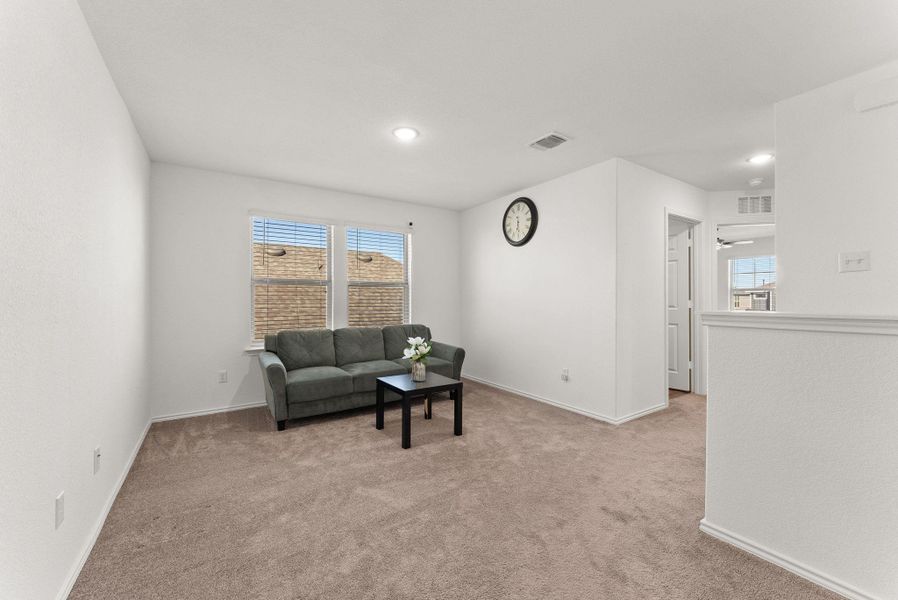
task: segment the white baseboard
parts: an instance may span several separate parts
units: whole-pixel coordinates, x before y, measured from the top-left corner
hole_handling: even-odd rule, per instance
[[[560,402],[532,394],[476,376],[468,374],[464,374],[463,378],[468,379],[492,387],[560,408],[607,423],[616,425],[641,415],[641,414],[630,415],[623,420],[618,420],[602,414],[580,408],[566,403]],[[652,410],[658,410],[654,408]]]
[[[842,596],[851,600],[881,600],[873,596],[865,593],[850,585],[836,579],[772,550],[725,529],[709,523],[706,519],[702,519],[699,525],[700,530],[709,535],[765,560]]]
[[[100,515],[91,532],[90,536],[82,550],[79,560],[73,567],[68,576],[63,587],[57,596],[58,600],[64,600],[68,597],[90,554],[97,540],[112,507],[131,469],[141,447],[146,437],[152,422],[148,420],[144,429],[132,451],[118,480],[106,502]]]
[[[612,421],[614,424],[619,425],[658,411],[666,409],[669,405],[665,402],[621,417]]]
[[[266,402],[253,402],[238,405],[214,408],[212,409],[202,409],[152,417],[152,422],[160,422],[195,417],[247,409],[266,406]]]

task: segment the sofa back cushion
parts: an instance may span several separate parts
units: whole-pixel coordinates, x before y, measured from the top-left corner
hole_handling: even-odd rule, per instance
[[[419,324],[410,324],[406,325],[387,326],[382,329],[383,333],[385,356],[386,360],[394,360],[403,357],[403,350],[408,347],[408,338],[413,337],[423,337],[428,343],[431,339],[431,332],[427,326]]]
[[[278,332],[274,341],[276,345],[273,350],[284,364],[285,368],[289,371],[301,368],[317,366],[335,366],[336,362],[333,331],[326,329],[306,329],[304,330],[289,330]],[[266,349],[269,349],[269,336],[266,336]]]
[[[374,360],[385,360],[383,333],[380,328],[367,328],[342,328],[334,331],[334,341],[337,366]]]

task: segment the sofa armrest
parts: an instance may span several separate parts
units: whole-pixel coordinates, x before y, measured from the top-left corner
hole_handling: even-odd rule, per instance
[[[276,353],[264,351],[258,354],[265,388],[266,401],[271,412],[276,421],[283,421],[287,419],[286,379],[286,368]]]
[[[465,357],[465,349],[436,341],[431,341],[432,348],[431,355],[437,358],[449,361],[453,363],[453,378],[460,379],[462,367]]]

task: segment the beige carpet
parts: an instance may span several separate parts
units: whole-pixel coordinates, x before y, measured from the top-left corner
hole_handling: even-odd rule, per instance
[[[400,449],[400,412],[391,404],[383,431],[375,430],[372,409],[294,423],[280,434],[264,408],[153,425],[70,599],[501,599],[831,599],[837,596],[697,531],[703,512],[704,400],[689,394],[672,400],[670,409],[617,427],[470,382],[466,384],[464,437],[453,437],[451,401],[435,401],[435,419],[425,422],[421,405],[413,407],[411,450]]]

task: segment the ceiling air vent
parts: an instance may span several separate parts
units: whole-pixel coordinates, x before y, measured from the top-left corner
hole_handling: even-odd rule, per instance
[[[763,195],[761,196],[743,196],[738,198],[738,214],[768,214],[773,212],[773,199],[771,195]]]
[[[530,147],[541,151],[550,150],[568,141],[569,140],[560,134],[553,132],[531,143]]]

